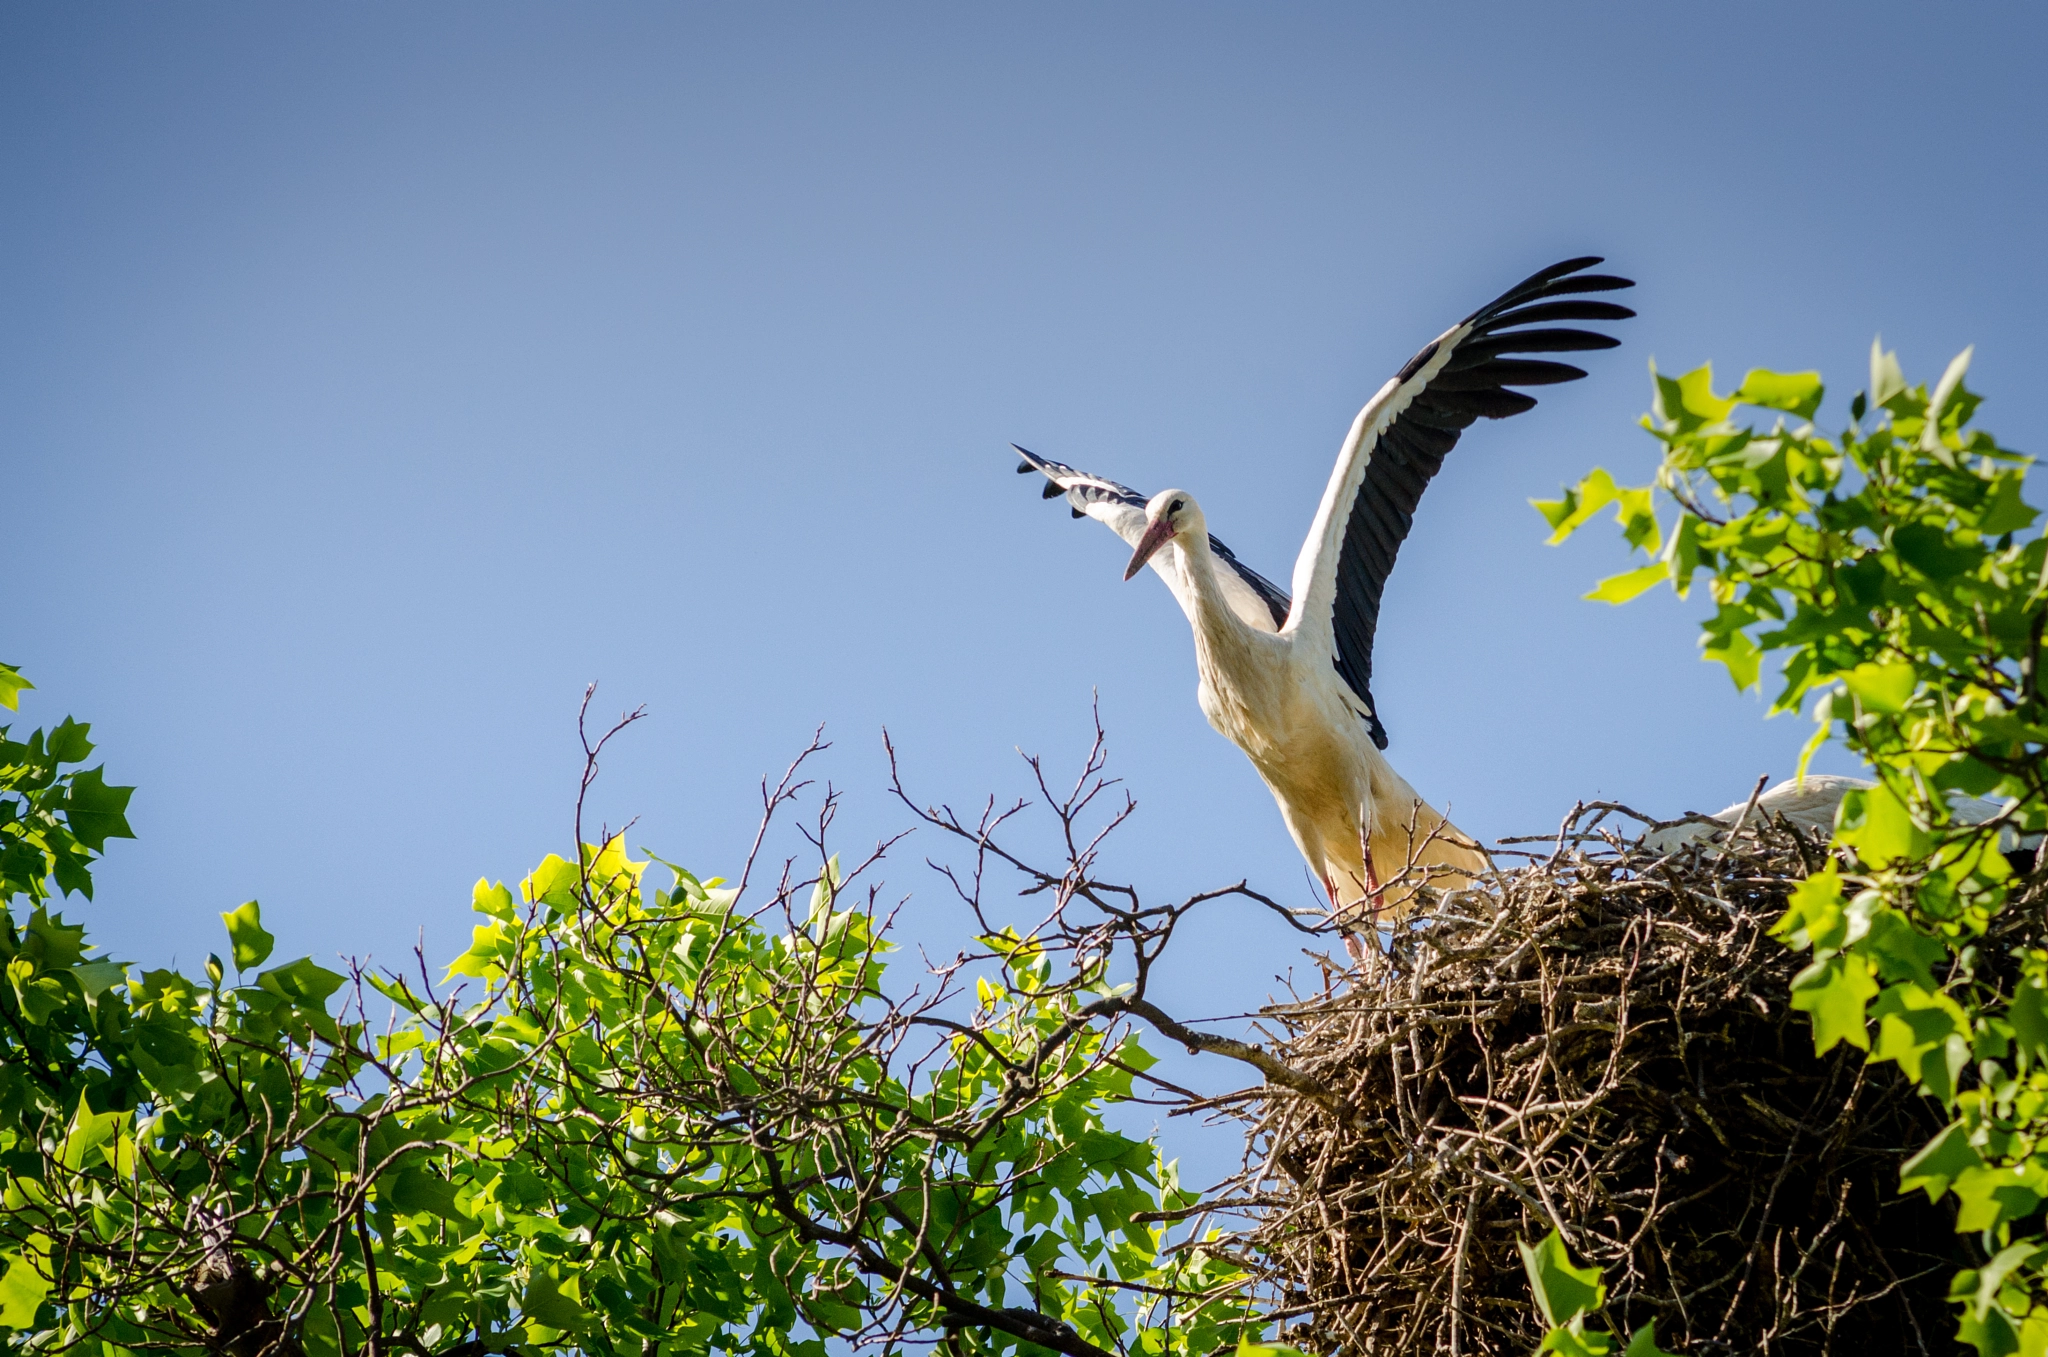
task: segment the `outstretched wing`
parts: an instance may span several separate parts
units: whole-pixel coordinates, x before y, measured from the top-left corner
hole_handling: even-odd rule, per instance
[[[1619,344],[1612,336],[1571,328],[1521,328],[1563,321],[1621,320],[1635,315],[1627,307],[1574,295],[1632,287],[1628,279],[1582,272],[1603,261],[1590,257],[1565,261],[1539,272],[1468,317],[1415,355],[1363,408],[1347,436],[1293,575],[1295,606],[1285,624],[1302,644],[1326,644],[1336,670],[1363,705],[1374,743],[1384,750],[1388,740],[1370,694],[1372,649],[1383,589],[1422,493],[1463,430],[1478,418],[1504,418],[1532,408],[1537,400],[1510,387],[1555,384],[1587,376],[1578,366],[1518,355],[1603,349]]]
[[[1042,497],[1049,499],[1065,494],[1074,518],[1091,517],[1108,525],[1133,547],[1144,533],[1146,497],[1118,483],[1051,461],[1012,444],[1021,457],[1018,474],[1042,473],[1047,481]],[[1264,631],[1276,632],[1289,614],[1289,598],[1280,588],[1239,561],[1231,550],[1212,535],[1209,540],[1211,551],[1224,568],[1216,575],[1232,611],[1248,625]],[[1178,550],[1157,552],[1151,560],[1185,611],[1192,617],[1192,601],[1182,574]]]

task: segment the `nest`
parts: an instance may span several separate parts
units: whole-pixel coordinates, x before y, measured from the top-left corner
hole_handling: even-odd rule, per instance
[[[1549,855],[1449,899],[1434,918],[1398,934],[1382,972],[1307,1002],[1268,1009],[1280,1057],[1332,1095],[1321,1101],[1268,1086],[1243,1107],[1263,1161],[1247,1183],[1266,1205],[1243,1242],[1280,1294],[1292,1341],[1315,1352],[1357,1354],[1527,1354],[1542,1335],[1516,1245],[1558,1228],[1576,1260],[1601,1267],[1610,1290],[1606,1318],[1624,1334],[1653,1321],[1662,1344],[1690,1354],[1953,1352],[1954,1317],[1945,1293],[1954,1271],[1980,1263],[1973,1239],[1956,1235],[1951,1207],[1897,1192],[1900,1164],[1945,1124],[1939,1109],[1889,1065],[1869,1066],[1848,1046],[1816,1058],[1807,1016],[1788,1009],[1789,981],[1805,961],[1766,934],[1794,884],[1821,863],[1823,849],[1781,822],[1662,858],[1597,829],[1598,817],[1583,829],[1569,821]]]

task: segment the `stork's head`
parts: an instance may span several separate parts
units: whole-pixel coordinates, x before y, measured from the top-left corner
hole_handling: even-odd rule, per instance
[[[1170,489],[1153,496],[1146,506],[1146,527],[1125,572],[1125,580],[1133,578],[1162,546],[1176,538],[1198,536],[1205,532],[1205,522],[1201,510],[1192,496],[1182,490]]]

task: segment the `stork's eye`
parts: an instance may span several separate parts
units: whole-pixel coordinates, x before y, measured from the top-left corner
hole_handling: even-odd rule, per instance
[[[1175,499],[1169,507],[1169,513],[1178,513],[1183,509],[1185,501],[1181,499]]]

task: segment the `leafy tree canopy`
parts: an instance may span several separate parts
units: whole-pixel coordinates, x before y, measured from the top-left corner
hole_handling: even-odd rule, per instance
[[[830,1338],[945,1341],[954,1352],[1205,1352],[1237,1339],[1247,1322],[1236,1266],[1199,1248],[1167,1248],[1166,1227],[1196,1204],[1154,1147],[1104,1123],[1152,1059],[1114,1020],[1140,992],[1110,979],[1120,956],[1159,940],[1134,898],[1107,898],[1086,877],[1051,881],[1052,911],[1029,933],[983,921],[977,945],[906,994],[889,992],[887,918],[864,879],[881,853],[849,871],[822,846],[831,800],[814,828],[819,860],[749,906],[746,889],[673,868],[664,888],[612,833],[542,862],[516,887],[479,880],[473,944],[440,974],[329,970],[304,957],[277,963],[256,901],[223,914],[229,954],[201,979],[94,958],[83,928],[48,909],[64,888],[87,893],[92,854],[118,833],[128,791],[61,767],[86,758],[85,727],[69,723],[4,747],[9,909],[0,936],[9,983],[0,993],[0,1332],[17,1351],[461,1355],[489,1352],[822,1355]],[[768,808],[785,808],[802,785],[786,778]]]
[[[1986,1357],[2048,1349],[2048,995],[2048,952],[1998,944],[1997,923],[2048,820],[2048,700],[2043,693],[2044,619],[2048,619],[2048,539],[2024,493],[2033,458],[2004,447],[1972,423],[1981,399],[1964,384],[1970,352],[1957,356],[1931,389],[1908,384],[1895,355],[1873,345],[1868,388],[1850,400],[1848,426],[1829,437],[1813,424],[1825,394],[1819,373],[1750,372],[1732,394],[1716,393],[1710,368],[1655,378],[1656,406],[1643,422],[1663,450],[1653,483],[1627,487],[1599,469],[1538,507],[1560,542],[1609,508],[1627,543],[1650,563],[1602,582],[1589,597],[1620,604],[1666,582],[1682,597],[1705,574],[1715,611],[1702,624],[1701,648],[1743,688],[1762,686],[1768,658],[1778,664],[1773,713],[1811,704],[1816,726],[1800,766],[1831,735],[1868,763],[1877,785],[1843,800],[1834,835],[1836,862],[1800,885],[1777,934],[1813,960],[1794,981],[1793,1005],[1810,1013],[1817,1050],[1845,1042],[1897,1067],[1952,1113],[1951,1125],[1907,1164],[1901,1188],[1956,1199],[1959,1230],[1981,1233],[1990,1265],[1955,1278],[1962,1337]],[[1999,811],[1979,824],[1954,814],[1958,797],[1995,797]],[[1757,427],[1745,409],[1775,412],[1770,427]]]

